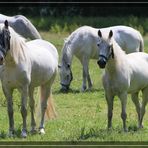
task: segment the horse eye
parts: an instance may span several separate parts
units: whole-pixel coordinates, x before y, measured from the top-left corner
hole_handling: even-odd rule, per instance
[[[99,43],[98,41],[97,46],[100,46],[100,42]]]
[[[70,64],[67,64],[67,67],[70,68]]]
[[[70,77],[68,74],[66,77],[69,81]]]

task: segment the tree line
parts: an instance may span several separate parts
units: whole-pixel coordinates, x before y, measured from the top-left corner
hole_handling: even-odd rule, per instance
[[[123,16],[127,16],[131,15],[139,17],[147,17],[148,15],[148,7],[146,4],[140,5],[136,5],[128,4],[130,5],[125,4],[119,5],[121,4],[107,4],[103,3],[90,4],[92,3],[85,5],[87,4],[78,4],[80,3],[73,4],[67,3],[69,4],[59,3],[55,4],[57,3],[52,4],[48,3],[46,4],[34,3],[34,5],[30,6],[32,4],[29,4],[25,6],[24,5],[16,6],[11,7],[11,5],[8,7],[0,7],[0,13],[11,16],[13,15],[20,14],[27,16],[33,17],[36,16],[50,16],[57,17],[70,16],[68,17],[77,16],[82,16],[86,17],[91,16],[103,16],[101,17],[110,16],[116,16],[118,17]]]

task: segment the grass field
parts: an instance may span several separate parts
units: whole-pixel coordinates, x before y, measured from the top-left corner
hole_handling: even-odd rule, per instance
[[[137,115],[133,104],[130,98],[128,98],[127,111],[127,120],[128,132],[124,133],[122,129],[122,121],[120,117],[121,108],[119,99],[115,97],[114,105],[113,128],[110,132],[106,129],[107,125],[107,109],[106,102],[104,96],[104,91],[102,86],[101,79],[103,71],[97,66],[96,61],[92,60],[90,63],[90,74],[93,81],[93,87],[92,91],[86,91],[85,93],[81,93],[82,73],[82,68],[79,61],[74,57],[72,67],[73,74],[74,78],[71,84],[72,91],[68,93],[60,93],[59,75],[57,75],[55,82],[53,86],[53,95],[55,103],[58,116],[55,120],[47,121],[45,123],[45,128],[46,134],[42,136],[38,134],[32,135],[28,134],[28,137],[25,139],[21,139],[20,135],[20,131],[22,126],[22,120],[20,112],[20,96],[16,90],[14,96],[14,110],[15,126],[17,134],[15,138],[7,138],[8,126],[8,118],[7,113],[6,102],[3,94],[1,88],[0,91],[1,100],[0,103],[0,141],[148,141],[148,113],[147,111],[144,117],[144,127],[141,131],[137,129]],[[64,38],[68,36],[67,32],[62,34],[57,34],[46,32],[41,32],[41,36],[52,43],[56,46],[60,56],[63,44]],[[30,117],[29,106],[28,109],[28,115],[27,120],[28,130],[30,130]],[[148,52],[148,38],[146,35],[145,40],[145,48]],[[38,101],[38,92],[36,89],[36,104]],[[37,115],[37,126],[39,123],[39,118]]]

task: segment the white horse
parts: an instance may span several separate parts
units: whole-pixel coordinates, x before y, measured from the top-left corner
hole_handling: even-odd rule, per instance
[[[112,128],[112,118],[113,104],[114,96],[117,96],[116,95],[120,98],[121,102],[122,108],[121,116],[123,121],[123,127],[125,131],[127,130],[126,125],[126,120],[127,116],[126,114],[127,94],[130,93],[131,95],[133,103],[134,102],[138,116],[138,124],[139,128],[143,128],[142,123],[143,117],[145,113],[145,107],[148,101],[148,54],[147,54],[143,52],[139,52],[127,54],[123,51],[114,39],[112,30],[106,34],[102,33],[99,29],[98,34],[100,40],[98,44],[98,49],[99,53],[98,64],[101,68],[105,68],[105,73],[102,80],[103,80],[103,84],[105,91],[105,95],[108,107],[108,128]],[[141,106],[138,98],[138,95],[139,91],[142,91],[142,104]]]
[[[3,91],[5,96],[7,100],[8,113],[9,119],[9,135],[13,137],[14,131],[13,105],[12,93],[14,89],[18,89],[21,94],[21,112],[23,120],[22,137],[26,137],[27,135],[26,119],[27,115],[27,98],[29,94],[29,103],[31,111],[31,132],[36,132],[36,125],[34,117],[34,109],[35,103],[33,94],[35,87],[40,86],[41,102],[41,120],[39,128],[39,132],[43,134],[45,133],[44,128],[44,115],[46,110],[47,117],[55,117],[56,115],[53,103],[52,104],[51,93],[52,95],[51,88],[53,83],[58,69],[58,53],[55,47],[50,43],[46,41],[39,39],[34,40],[26,43],[24,39],[17,34],[11,27],[8,27],[8,23],[9,22],[5,21],[5,26],[0,25],[0,64],[3,65],[1,71],[1,79]]]
[[[98,29],[96,28],[91,27],[87,26],[82,26],[73,32],[68,38],[65,42],[62,52],[61,65],[59,66],[60,70],[60,75],[62,90],[68,90],[72,79],[71,65],[73,56],[74,55],[79,59],[83,67],[83,76],[82,91],[86,90],[87,86],[85,81],[88,81],[88,88],[90,89],[92,86],[92,82],[89,73],[89,60],[92,59],[97,59],[97,47],[98,37],[97,33]],[[112,29],[114,34],[114,38],[119,45],[120,45],[122,49],[126,51],[126,53],[136,52],[143,51],[143,39],[140,33],[136,30],[130,27],[124,26],[116,26],[112,27],[99,29],[103,32],[107,32],[111,29]]]
[[[41,37],[39,33],[35,27],[26,17],[22,15],[8,16],[1,14],[0,15],[0,23],[4,23],[5,20],[8,20],[9,22],[9,24],[17,33],[26,38],[33,39],[41,39]]]

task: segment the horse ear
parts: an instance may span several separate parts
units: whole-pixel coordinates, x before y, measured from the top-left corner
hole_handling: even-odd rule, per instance
[[[6,29],[8,29],[8,21],[6,19],[4,23]]]
[[[64,42],[67,42],[67,38],[64,38]]]
[[[113,33],[111,29],[109,33],[109,37],[110,39],[113,35]]]
[[[100,30],[98,30],[98,35],[101,39],[102,35],[102,34]]]

